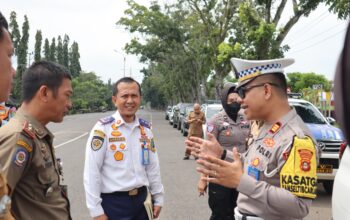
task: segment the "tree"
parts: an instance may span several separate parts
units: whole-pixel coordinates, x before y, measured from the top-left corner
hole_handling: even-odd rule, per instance
[[[35,37],[36,40],[35,41],[34,59],[36,61],[40,61],[41,59],[41,55],[42,39],[42,34],[41,30],[38,30]]]
[[[57,53],[56,46],[56,42],[55,38],[52,38],[51,44],[50,47],[49,61],[56,62],[57,62]]]
[[[12,11],[10,15],[10,21],[9,25],[11,36],[12,41],[14,46],[16,55],[17,55],[18,46],[21,39],[21,35],[19,29],[18,22],[17,24],[16,17],[17,17],[16,12]]]
[[[73,77],[75,77],[79,76],[80,72],[81,72],[81,68],[79,59],[80,59],[79,47],[77,42],[73,42],[73,43],[71,46],[69,56],[69,69]]]
[[[69,52],[68,48],[69,40],[69,36],[65,34],[64,36],[63,45],[63,65],[67,68],[69,68]]]
[[[45,60],[50,60],[50,53],[51,55],[50,48],[50,44],[48,39],[46,37],[44,45],[44,54]]]
[[[301,92],[306,88],[312,89],[314,85],[318,84],[317,85],[321,84],[323,88],[323,91],[330,91],[332,86],[330,81],[326,79],[324,75],[312,73],[301,73],[297,72],[295,73],[289,73],[287,74],[288,80],[289,78],[288,84],[291,88],[293,92]]]
[[[64,56],[63,51],[63,45],[61,36],[58,36],[57,42],[58,41],[56,50],[57,52],[57,62],[62,65],[64,65],[64,61],[63,56]]]
[[[27,55],[28,51],[29,31],[29,22],[27,17],[25,14],[24,18],[24,22],[22,26],[22,36],[18,44],[17,53],[17,68],[15,80],[14,93],[14,97],[19,100],[21,100],[21,90],[22,82],[21,84],[22,75],[26,69],[27,67]]]

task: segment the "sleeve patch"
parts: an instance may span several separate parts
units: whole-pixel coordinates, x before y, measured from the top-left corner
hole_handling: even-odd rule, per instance
[[[32,146],[31,146],[26,142],[25,141],[20,139],[20,141],[19,139],[16,143],[17,145],[22,147],[28,151],[30,153],[31,153],[33,149]]]
[[[25,162],[27,161],[28,157],[28,152],[23,149],[18,149],[14,156],[13,162],[14,160],[14,162],[17,166],[22,167]]]
[[[93,136],[92,140],[91,141],[91,146],[92,150],[96,151],[100,149],[102,146],[104,142],[104,138],[103,138],[99,136]]]

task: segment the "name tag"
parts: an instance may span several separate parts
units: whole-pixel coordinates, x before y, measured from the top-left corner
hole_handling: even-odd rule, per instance
[[[259,181],[260,179],[260,171],[256,168],[252,166],[248,166],[248,175]]]
[[[149,149],[147,147],[143,147],[142,150],[142,164],[145,165],[149,165],[150,161],[149,160]]]

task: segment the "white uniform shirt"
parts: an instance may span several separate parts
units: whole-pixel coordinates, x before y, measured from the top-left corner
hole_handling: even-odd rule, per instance
[[[113,116],[102,119],[96,123],[91,132],[86,147],[86,154],[84,172],[84,186],[86,194],[86,202],[91,216],[94,217],[104,214],[101,204],[102,200],[100,196],[101,193],[111,193],[117,191],[127,191],[144,186],[147,186],[151,193],[154,201],[154,205],[162,206],[164,191],[161,181],[158,156],[155,150],[152,133],[147,122],[136,117],[134,123],[125,123],[118,111]],[[142,145],[146,139],[146,144],[149,148],[149,165],[143,165],[142,152]],[[144,136],[141,136],[142,131]]]

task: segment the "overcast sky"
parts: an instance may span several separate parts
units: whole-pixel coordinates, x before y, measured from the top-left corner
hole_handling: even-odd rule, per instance
[[[60,35],[68,34],[71,40],[79,43],[81,57],[80,61],[83,71],[93,71],[105,81],[110,79],[114,82],[124,75],[123,60],[125,55],[122,49],[127,42],[129,42],[132,36],[123,29],[115,24],[122,15],[127,6],[126,1],[120,0],[102,0],[98,1],[94,0],[62,0],[58,1],[48,0],[44,1],[40,0],[2,0],[0,9],[9,21],[10,11],[17,11],[17,20],[21,28],[24,15],[27,15],[30,23],[30,51],[34,51],[34,46],[35,34],[38,29],[42,30],[43,38],[51,39]],[[307,18],[302,18],[293,28],[284,42],[291,46],[291,50],[285,54],[288,57],[296,58],[296,63],[287,69],[287,72],[314,72],[325,75],[329,79],[333,79],[335,67],[343,42],[347,21],[338,20],[336,16],[328,12],[326,6],[321,6]],[[139,62],[137,57],[132,55],[126,55],[126,76],[131,75],[141,83],[143,75],[139,72],[143,65]],[[142,4],[149,5],[150,0],[138,0],[137,2]],[[284,18],[288,17],[290,13],[286,10]],[[160,0],[161,4],[170,0]]]

